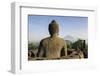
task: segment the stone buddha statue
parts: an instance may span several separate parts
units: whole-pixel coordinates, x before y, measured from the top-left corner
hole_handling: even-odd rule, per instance
[[[59,32],[59,24],[54,20],[53,19],[49,25],[48,29],[49,31],[50,37],[45,38],[40,41],[40,43],[37,54],[37,57],[44,57],[48,59],[59,59],[63,56],[67,56],[67,49],[66,42],[63,40],[65,39],[63,39],[59,37],[58,38]]]

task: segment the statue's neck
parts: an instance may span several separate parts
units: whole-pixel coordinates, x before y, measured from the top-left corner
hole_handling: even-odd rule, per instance
[[[59,35],[57,33],[50,36],[52,38],[53,37],[57,37]]]

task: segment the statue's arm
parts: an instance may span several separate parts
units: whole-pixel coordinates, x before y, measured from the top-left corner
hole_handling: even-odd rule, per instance
[[[42,46],[42,41],[41,41],[38,48],[37,57],[41,57],[40,56],[42,50],[43,44]]]
[[[67,45],[65,41],[64,40],[63,45],[61,52],[61,58],[63,56],[67,56]]]
[[[65,56],[67,56],[67,44],[64,40],[64,46]]]
[[[37,53],[37,57],[43,57],[44,53],[43,41],[41,41],[39,45],[38,52]]]

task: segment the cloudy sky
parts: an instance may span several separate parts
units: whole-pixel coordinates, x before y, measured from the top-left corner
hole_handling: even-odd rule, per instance
[[[40,40],[49,36],[48,27],[49,23],[53,20],[56,20],[58,22],[60,30],[59,35],[59,36],[63,38],[68,35],[69,35],[76,38],[88,39],[88,18],[86,17],[70,16],[44,16],[40,15],[42,16],[36,15],[29,15],[28,18],[28,25],[29,29],[28,27],[29,33],[29,41],[35,42],[33,41],[37,42],[35,41],[40,41]]]

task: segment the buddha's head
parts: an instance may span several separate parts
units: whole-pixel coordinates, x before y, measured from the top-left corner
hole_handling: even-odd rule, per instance
[[[51,36],[56,35],[60,34],[59,33],[59,24],[54,20],[53,19],[49,25],[49,29],[48,27],[49,31],[49,32]]]

